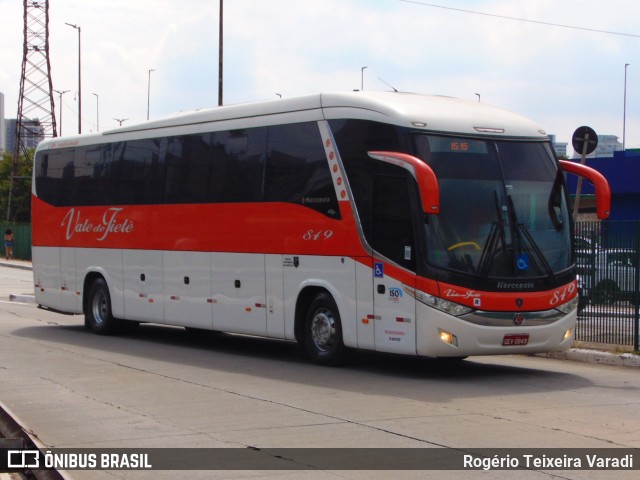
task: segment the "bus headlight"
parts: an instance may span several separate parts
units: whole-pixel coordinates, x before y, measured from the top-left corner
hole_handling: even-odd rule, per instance
[[[576,295],[574,298],[563,304],[556,306],[555,308],[561,312],[565,314],[567,314],[571,312],[577,308],[578,306],[579,299],[579,295]]]
[[[447,300],[416,290],[415,298],[422,303],[429,306],[437,309],[445,313],[455,316],[460,316],[471,312],[475,309]]]

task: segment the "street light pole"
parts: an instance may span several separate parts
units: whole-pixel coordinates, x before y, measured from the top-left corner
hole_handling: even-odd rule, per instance
[[[218,87],[218,106],[223,106],[223,0],[219,0],[219,58]]]
[[[481,100],[481,95],[479,93],[475,93],[475,94],[478,98],[478,102],[482,101]]]
[[[96,97],[96,131],[99,132],[99,95],[95,93],[91,93]]]
[[[59,94],[59,99],[60,103],[59,108],[59,136],[62,136],[62,95],[69,92],[69,90],[63,91],[54,90],[55,92]]]
[[[148,72],[148,95],[147,114],[147,121],[149,120],[150,116],[150,80],[151,72],[152,72],[156,71],[153,69],[149,69]]]
[[[365,90],[364,89],[364,70],[369,67],[365,66],[362,66],[364,67],[361,67],[361,91]]]
[[[624,76],[624,91],[623,114],[623,127],[622,146],[622,150],[625,151],[625,146],[626,124],[626,100],[627,78],[627,67],[631,64],[625,63]]]
[[[78,133],[81,134],[82,109],[82,105],[81,74],[81,30],[80,26],[74,24],[66,23],[65,24],[77,30],[78,32]]]

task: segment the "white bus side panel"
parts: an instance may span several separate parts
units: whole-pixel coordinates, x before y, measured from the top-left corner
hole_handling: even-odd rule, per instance
[[[265,285],[265,254],[257,254],[211,253],[211,258],[213,285],[213,329],[223,331],[267,336],[267,331]]]
[[[158,323],[163,323],[164,319],[163,292],[163,253],[159,251],[131,250],[123,250],[124,297],[124,318],[130,320],[144,321]]]
[[[375,321],[373,317],[373,273],[371,268],[356,261],[357,315],[357,338],[358,348],[375,350]]]
[[[60,248],[60,273],[61,305],[60,310],[73,313],[82,313],[82,302],[81,295],[77,294],[80,290],[77,282],[76,259],[76,248]]]
[[[83,292],[83,288],[86,277],[92,272],[98,273],[104,278],[108,285],[111,301],[112,312],[115,318],[124,318],[124,307],[122,250],[116,249],[106,249],[76,248],[76,264],[78,291],[82,292],[79,301],[81,302],[82,296],[88,294],[88,292]]]
[[[166,324],[175,325],[181,325],[195,328],[212,329],[212,302],[211,257],[209,253],[199,252],[170,252],[164,251],[163,256],[164,290],[164,319]]]
[[[356,314],[356,269],[354,260],[347,257],[306,256],[292,256],[284,255],[283,259],[285,306],[285,331],[287,339],[295,339],[294,332],[296,302],[302,290],[307,287],[319,287],[329,291],[338,306],[341,318],[344,344],[349,347],[357,347]]]
[[[284,307],[283,299],[284,297],[284,292],[282,255],[277,255],[269,254],[265,256],[266,284],[266,294],[267,300],[266,304],[267,312],[267,335],[276,338],[285,338]]]
[[[82,309],[80,295],[77,295],[75,249],[71,248],[43,247],[33,247],[33,255],[35,294],[36,303],[51,308],[68,313],[81,313]]]
[[[62,304],[62,300],[60,286],[60,248],[56,247],[33,247],[32,252],[32,257],[35,291],[35,300],[37,304],[56,309],[61,310]]]
[[[375,322],[375,336],[376,350],[382,352],[416,355],[416,303],[415,298],[405,292],[403,283],[386,274],[383,268],[382,273],[374,276],[373,286]],[[380,266],[384,267],[384,262],[376,262]]]

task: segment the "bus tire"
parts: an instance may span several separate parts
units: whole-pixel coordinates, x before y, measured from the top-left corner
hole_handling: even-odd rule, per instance
[[[310,359],[319,365],[334,366],[339,365],[344,361],[346,354],[346,348],[343,342],[341,321],[337,305],[330,294],[324,292],[316,295],[308,308],[304,326],[304,343],[306,352]]]
[[[101,278],[97,278],[91,285],[89,292],[86,312],[85,313],[85,324],[92,332],[102,335],[108,335],[115,334],[120,332],[120,322],[112,316],[110,293],[106,281]]]

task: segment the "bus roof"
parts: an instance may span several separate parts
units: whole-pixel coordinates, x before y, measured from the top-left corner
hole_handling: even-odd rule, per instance
[[[326,118],[346,118],[357,109],[363,112],[364,118],[383,121],[403,126],[422,128],[429,131],[479,135],[483,134],[502,135],[512,137],[545,138],[546,134],[539,125],[522,116],[500,108],[479,102],[443,96],[395,92],[355,92],[343,94],[322,94],[322,104]]]
[[[205,131],[218,123],[225,123],[213,128],[237,128],[306,121],[338,119],[360,119],[376,121],[433,132],[454,133],[469,135],[490,135],[496,137],[546,139],[546,133],[534,122],[520,115],[483,103],[443,96],[416,94],[412,93],[367,91],[361,92],[325,93],[259,102],[224,106],[180,113],[160,119],[104,131],[98,134],[69,136],[62,139],[52,139],[41,143],[41,148],[53,148],[118,140],[103,137],[123,135],[128,138],[153,136],[152,132],[162,130],[167,134],[174,134],[168,130],[179,130],[183,133],[190,130]]]

